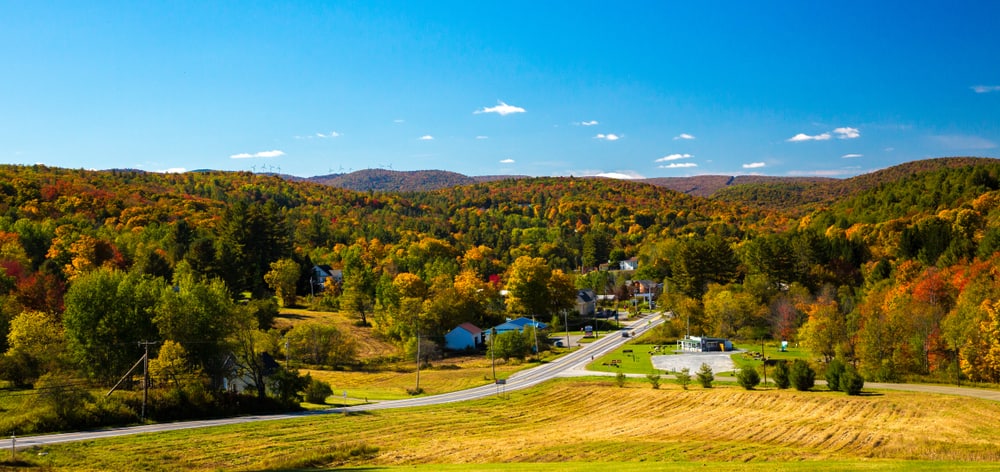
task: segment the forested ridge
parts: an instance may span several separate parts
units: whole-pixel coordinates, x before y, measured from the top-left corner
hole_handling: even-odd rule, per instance
[[[801,342],[819,357],[852,363],[870,380],[926,379],[1000,383],[1000,160],[956,158],[919,161],[849,179],[796,182],[765,180],[730,187],[709,199],[646,183],[595,178],[509,178],[419,192],[352,191],[321,184],[245,172],[150,173],[133,170],[86,171],[35,166],[0,166],[0,377],[11,388],[40,387],[68,377],[110,384],[144,353],[138,341],[158,342],[151,353],[166,389],[193,389],[219,390],[226,357],[233,355],[256,381],[259,397],[295,398],[301,386],[291,372],[277,384],[264,383],[262,354],[284,359],[288,354],[301,365],[343,367],[358,364],[347,338],[329,326],[306,326],[284,333],[270,326],[280,303],[350,313],[365,328],[408,351],[419,342],[440,343],[445,332],[466,320],[484,328],[511,316],[534,315],[546,320],[574,307],[577,287],[630,298],[630,280],[649,280],[664,286],[657,305],[677,314],[661,335],[682,336],[688,322],[694,334]],[[343,272],[341,281],[318,288],[312,268],[318,263]],[[636,272],[616,271],[617,261],[637,258]]]

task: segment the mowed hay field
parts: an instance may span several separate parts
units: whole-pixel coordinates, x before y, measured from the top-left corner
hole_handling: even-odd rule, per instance
[[[442,464],[466,464],[470,470],[490,464],[535,463],[575,463],[588,468],[615,468],[615,463],[708,464],[726,469],[726,463],[760,463],[765,466],[813,464],[818,469],[899,465],[903,460],[942,461],[947,466],[1000,467],[1000,403],[967,398],[894,391],[851,398],[839,393],[766,390],[746,391],[732,386],[683,391],[673,385],[653,391],[647,383],[629,382],[624,389],[607,380],[565,379],[547,383],[529,391],[511,392],[508,399],[494,398],[471,402],[403,410],[388,410],[347,415],[322,415],[297,419],[127,437],[47,447],[34,459],[39,465],[82,470],[251,470]]]

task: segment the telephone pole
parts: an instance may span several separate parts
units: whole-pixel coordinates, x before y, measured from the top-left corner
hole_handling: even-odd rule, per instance
[[[144,353],[142,361],[143,363],[143,400],[141,414],[141,421],[145,421],[146,413],[146,409],[148,401],[148,393],[150,382],[149,370],[148,368],[149,360],[148,353],[150,345],[158,344],[158,342],[140,341],[138,345],[144,348]]]

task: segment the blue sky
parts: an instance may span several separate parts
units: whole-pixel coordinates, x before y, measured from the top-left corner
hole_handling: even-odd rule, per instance
[[[272,171],[307,177],[370,168],[402,170],[442,169],[472,175],[500,174],[657,177],[708,174],[750,174],[846,177],[926,157],[1000,155],[1000,2],[711,2],[462,1],[338,2],[41,2],[0,0],[0,162],[92,169],[123,168],[163,171],[204,169]]]

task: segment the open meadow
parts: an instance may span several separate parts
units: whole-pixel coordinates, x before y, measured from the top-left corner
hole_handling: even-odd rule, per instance
[[[297,419],[127,437],[60,445],[24,452],[35,465],[75,470],[290,470],[323,468],[419,466],[424,470],[478,470],[586,470],[612,467],[616,470],[658,470],[705,465],[733,470],[781,470],[994,469],[1000,466],[1000,403],[969,398],[901,392],[873,392],[857,398],[826,391],[746,390],[728,386],[683,390],[671,383],[655,391],[644,381],[630,381],[621,389],[612,380],[584,379],[555,380],[529,390],[509,393],[508,397],[429,407],[341,415],[333,414]]]

